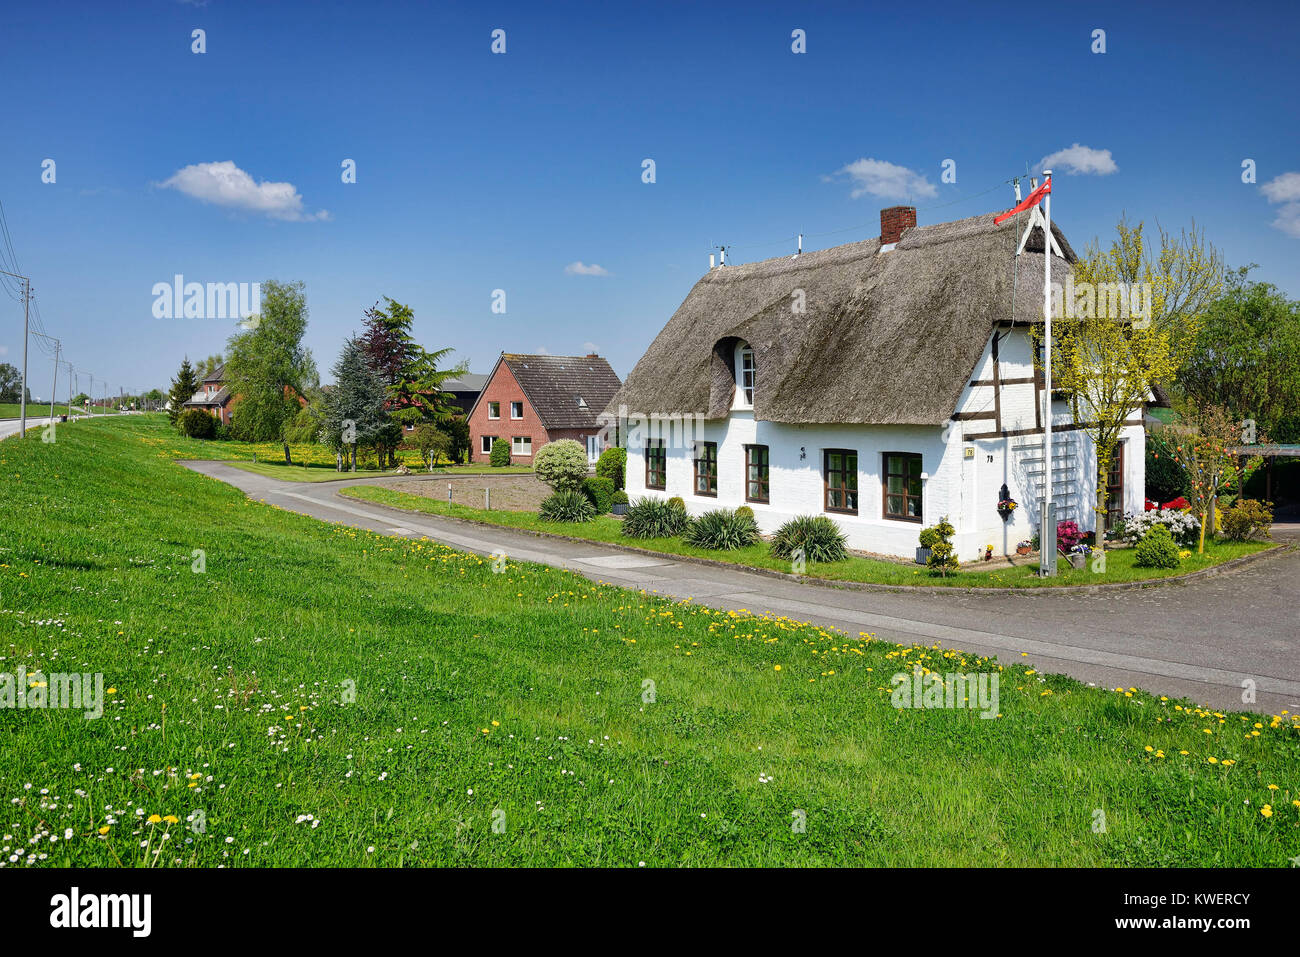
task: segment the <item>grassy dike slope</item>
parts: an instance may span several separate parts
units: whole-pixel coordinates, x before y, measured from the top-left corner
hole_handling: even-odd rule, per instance
[[[898,646],[781,620],[720,613],[590,583],[570,573],[513,562],[496,574],[491,562],[430,543],[389,539],[251,503],[234,489],[179,468],[165,420],[139,417],[60,426],[57,443],[0,442],[0,671],[100,671],[111,689],[99,721],[65,710],[0,710],[0,861],[4,866],[97,865],[695,865],[1208,864],[1282,866],[1300,847],[1300,735],[1291,718],[1219,715],[1138,693],[1097,690],[1009,663],[1001,673],[1001,718],[982,721],[974,711],[898,710],[889,705],[889,676],[918,664],[945,672],[999,668],[953,651]],[[192,571],[194,549],[205,552],[206,571]],[[202,811],[203,834],[185,826]]]

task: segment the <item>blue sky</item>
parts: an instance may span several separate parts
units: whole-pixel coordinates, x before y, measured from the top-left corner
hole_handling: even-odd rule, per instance
[[[16,254],[33,281],[44,324],[76,367],[131,390],[164,387],[181,359],[220,351],[235,323],[217,319],[154,319],[152,286],[180,274],[197,283],[302,279],[312,315],[308,341],[325,378],[343,339],[382,294],[414,306],[417,336],[429,349],[449,346],[483,372],[502,350],[572,354],[594,347],[625,375],[705,269],[711,244],[730,243],[734,262],[791,252],[796,231],[810,250],[876,235],[880,207],[912,201],[923,225],[1010,206],[1009,178],[1057,153],[1053,214],[1076,246],[1111,234],[1119,215],[1179,229],[1195,219],[1232,265],[1259,263],[1256,275],[1300,297],[1300,132],[1294,40],[1300,20],[1295,3],[1259,4],[1248,14],[1213,4],[1091,4],[1084,9],[1009,4],[337,3],[140,0],[131,3],[33,4],[6,10],[0,70],[9,93],[0,150],[0,192]],[[21,359],[21,304],[0,293],[0,362]],[[216,163],[234,164],[226,205],[210,201]],[[33,347],[33,393],[48,396],[48,361]],[[206,31],[206,53],[191,53],[191,30]],[[793,29],[806,30],[807,53],[791,52]],[[341,183],[342,160],[356,160],[356,183]],[[491,312],[493,289],[506,290],[506,314]],[[506,30],[505,55],[490,52],[495,28]],[[941,182],[943,160],[956,161],[957,183]],[[40,181],[45,158],[56,160],[56,183]],[[1241,182],[1245,158],[1256,161],[1257,183]],[[1094,29],[1105,29],[1106,53],[1092,53]],[[656,183],[641,182],[645,158],[655,160]]]

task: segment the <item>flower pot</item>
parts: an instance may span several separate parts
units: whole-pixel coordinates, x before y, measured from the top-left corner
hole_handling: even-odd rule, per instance
[[[927,563],[932,551],[930,548],[917,547],[915,557],[915,563],[923,565]]]
[[[629,505],[626,503],[616,503],[611,506],[610,513],[619,516],[623,516],[627,514]]]
[[[1016,554],[1022,556],[1026,556],[1030,554],[1031,550],[1031,546],[1017,546],[1016,550]]]

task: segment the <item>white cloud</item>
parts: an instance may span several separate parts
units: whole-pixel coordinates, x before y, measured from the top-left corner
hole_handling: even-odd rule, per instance
[[[312,214],[304,211],[302,197],[292,183],[284,182],[255,181],[252,176],[229,161],[189,165],[179,170],[168,179],[157,185],[173,189],[206,203],[265,214],[271,218],[289,221],[307,221],[328,220],[331,216],[325,209]]]
[[[1101,150],[1082,145],[1076,142],[1071,146],[1043,157],[1034,169],[1038,172],[1051,168],[1054,172],[1062,171],[1069,173],[1087,175],[1107,175],[1118,171],[1118,167],[1113,158],[1110,150]]]
[[[848,176],[852,183],[851,197],[855,199],[867,195],[893,200],[899,200],[917,196],[930,197],[937,195],[937,189],[925,176],[907,168],[886,161],[869,158],[860,158],[841,168],[831,175],[821,177],[827,182]]]
[[[596,344],[589,342],[585,342],[583,345],[584,352],[588,354],[599,354],[599,349]]]
[[[534,354],[541,355],[550,355],[549,350],[545,347],[539,346],[534,349]]]
[[[1270,203],[1283,203],[1271,225],[1290,236],[1300,239],[1300,172],[1286,172],[1261,185],[1260,189]]]
[[[573,275],[596,276],[607,276],[612,275],[606,269],[596,264],[585,264],[581,261],[576,261],[567,265],[564,270],[566,274]]]
[[[1300,201],[1300,172],[1286,172],[1268,182],[1261,185],[1260,189],[1271,203]]]

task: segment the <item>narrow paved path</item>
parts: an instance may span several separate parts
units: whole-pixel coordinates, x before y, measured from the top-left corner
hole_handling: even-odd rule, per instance
[[[977,591],[935,595],[841,589],[614,550],[597,543],[570,542],[402,511],[337,495],[340,487],[391,483],[393,478],[357,479],[316,484],[278,481],[217,462],[185,462],[189,468],[238,487],[253,498],[326,521],[342,523],[390,535],[429,538],[481,555],[503,550],[511,558],[571,569],[589,578],[721,608],[772,613],[901,642],[933,643],[999,657],[1109,688],[1133,686],[1225,710],[1300,711],[1300,552],[1293,550],[1253,562],[1236,571],[1182,585],[1098,593],[1037,591],[1020,594],[982,594]],[[1243,681],[1255,682],[1256,702],[1242,702]]]

